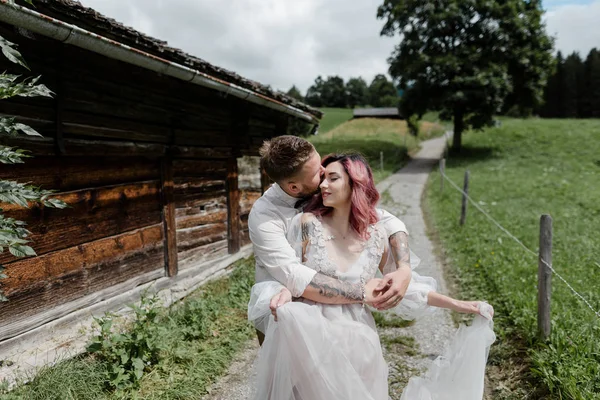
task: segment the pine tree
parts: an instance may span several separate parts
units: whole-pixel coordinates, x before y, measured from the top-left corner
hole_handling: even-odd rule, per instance
[[[562,71],[563,72],[561,82],[562,110],[562,116],[568,118],[578,118],[581,100],[580,94],[580,90],[582,86],[583,78],[583,63],[578,53],[574,52],[565,59]]]
[[[584,89],[582,95],[582,117],[587,118],[600,118],[600,51],[594,47],[589,53],[584,64]]]

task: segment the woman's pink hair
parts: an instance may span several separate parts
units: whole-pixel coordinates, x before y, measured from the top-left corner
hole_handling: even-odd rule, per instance
[[[322,166],[325,167],[334,162],[340,162],[349,177],[351,192],[351,201],[350,224],[364,241],[369,239],[368,227],[379,220],[375,207],[380,197],[379,193],[375,186],[372,172],[365,158],[360,153],[346,153],[344,154],[330,154],[324,157],[322,161]],[[319,192],[310,201],[304,209],[305,212],[310,212],[318,216],[323,216],[328,214],[334,209],[324,206],[322,196]]]

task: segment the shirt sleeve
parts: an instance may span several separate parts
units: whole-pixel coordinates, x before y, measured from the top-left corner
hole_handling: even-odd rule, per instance
[[[408,234],[405,224],[397,218],[388,212],[382,209],[377,209],[380,218],[380,222],[383,226],[385,230],[388,237],[398,232],[404,232]]]
[[[300,297],[316,273],[316,271],[302,264],[299,257],[286,238],[284,222],[275,217],[270,217],[267,215],[258,215],[251,213],[248,222],[250,240],[252,241],[254,253],[257,263],[260,267],[264,267],[271,276],[288,288],[294,297]]]

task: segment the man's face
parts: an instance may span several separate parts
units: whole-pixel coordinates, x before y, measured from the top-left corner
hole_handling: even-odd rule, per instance
[[[300,190],[299,197],[305,197],[313,194],[318,191],[322,176],[325,170],[321,165],[321,158],[318,152],[315,151],[304,165],[297,177],[297,184]]]

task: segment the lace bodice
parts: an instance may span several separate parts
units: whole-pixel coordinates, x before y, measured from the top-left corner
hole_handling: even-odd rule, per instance
[[[381,228],[377,225],[371,225],[369,228],[369,238],[364,245],[364,248],[357,258],[345,272],[340,270],[339,266],[334,263],[328,253],[328,243],[333,238],[330,236],[326,236],[321,220],[312,216],[308,218],[308,226],[304,233],[306,242],[303,248],[302,258],[304,261],[305,265],[319,272],[332,277],[343,279],[367,281],[374,277],[377,269],[380,264],[384,251],[384,235]]]

